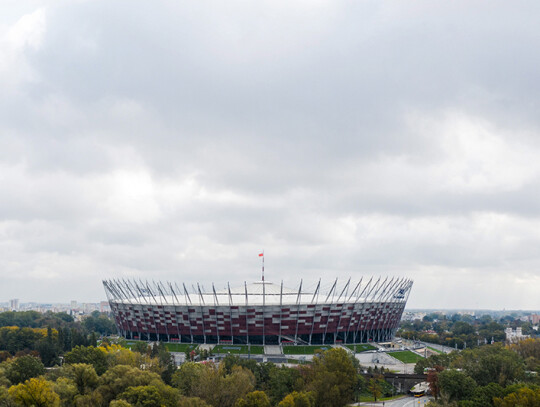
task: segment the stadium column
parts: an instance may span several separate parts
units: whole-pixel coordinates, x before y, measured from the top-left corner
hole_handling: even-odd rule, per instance
[[[328,305],[328,300],[332,295],[332,298],[328,308],[327,319],[326,318],[325,328],[323,336],[323,344],[325,344],[327,331],[328,326],[331,315],[332,308],[333,302],[333,293],[336,287],[338,279],[336,277],[336,279],[325,301],[325,305]]]
[[[215,329],[218,345],[220,342],[220,337],[218,321],[218,315],[219,303],[215,289],[214,283],[212,283],[212,287],[214,296],[214,300],[215,306],[214,305],[215,319]]]
[[[283,287],[283,280],[281,281],[280,296],[280,310],[279,329],[279,334],[278,341],[279,345],[281,345],[282,337],[282,321],[283,307],[282,303]]]
[[[167,316],[165,308],[165,304],[167,304],[167,301],[165,296],[160,286],[161,283],[159,281],[156,285],[160,295],[159,296],[162,308],[163,314],[163,321],[167,338],[167,341],[170,342],[170,336],[168,328],[167,317]],[[172,323],[172,318],[171,321]]]
[[[191,314],[190,310],[190,306],[192,306],[192,302],[190,298],[189,294],[186,288],[185,283],[183,283],[183,287],[186,300],[185,302],[186,304],[186,308],[188,320],[190,335],[190,340],[192,344],[194,341],[192,327]]]
[[[386,277],[382,284],[379,286],[375,292],[372,297],[373,299],[372,303],[375,311],[375,316],[374,321],[372,321],[370,332],[370,336],[372,339],[375,338],[375,342],[379,342],[379,336],[375,337],[376,333],[374,328],[375,324],[374,322],[378,319],[380,311],[381,305],[378,301],[379,299],[377,296],[382,287],[386,284],[386,279],[387,281],[388,277]]]
[[[302,284],[303,280],[301,278],[301,280],[297,297],[297,310],[296,321],[295,340],[295,344],[298,344],[298,334],[299,316],[299,312],[301,296]]]
[[[311,327],[309,338],[309,345],[313,344],[312,343],[312,337],[315,324],[315,320],[316,316],[318,299],[319,292],[321,280],[320,281],[320,278],[318,283],[311,301],[311,303],[313,311]],[[314,300],[316,302],[313,304]]]
[[[392,319],[395,312],[396,306],[396,301],[389,302],[393,299],[394,294],[401,284],[402,280],[398,279],[394,280],[393,278],[393,282],[388,289],[383,301],[385,308],[385,315],[382,321],[382,329],[385,340],[390,340],[392,337],[391,331],[389,328],[389,324],[391,324]]]
[[[364,314],[365,308],[366,310],[367,300],[370,292],[371,292],[370,288],[373,278],[372,276],[369,281],[363,290],[359,297],[360,297],[366,293],[364,299],[363,303],[359,304],[358,322],[354,333],[354,338],[353,342],[357,344],[358,331],[359,333],[360,325],[363,321],[364,323],[363,317],[365,316]],[[363,334],[362,332],[360,338],[360,342],[362,342],[363,338]]]
[[[134,323],[137,330],[138,337],[140,340],[142,333],[140,332],[141,326],[142,328],[143,323],[141,319],[143,315],[143,308],[142,303],[140,300],[140,296],[135,295],[136,288],[131,286],[129,281],[127,281],[123,280],[125,289],[131,294],[131,298],[135,299],[139,297],[139,303],[137,304],[133,304],[132,307],[133,314],[135,322]],[[136,314],[137,310],[136,305],[140,305],[139,306],[138,312],[141,314],[141,318],[137,318]],[[133,333],[131,336],[133,340]],[[119,287],[120,289],[120,284]]]
[[[347,343],[348,341],[350,330],[351,325],[353,320],[353,316],[355,315],[355,310],[357,302],[359,297],[357,293],[355,300],[352,307],[350,311],[349,321],[347,329],[345,338]],[[355,288],[347,300],[347,303],[349,303],[351,298],[354,296],[361,284],[363,278],[361,277],[360,281],[357,284]]]
[[[393,277],[392,279],[385,289],[384,294],[380,297],[381,309],[381,315],[379,319],[378,318],[377,330],[382,341],[387,341],[388,339],[386,328],[387,319],[390,312],[391,308],[390,304],[388,302],[390,295],[396,283]]]
[[[228,292],[229,300],[229,304],[230,324],[230,330],[231,344],[234,344],[233,327],[233,315],[232,308],[233,304],[231,291],[230,288],[230,284],[231,283],[227,282]]]
[[[170,292],[172,293],[171,298],[173,305],[174,321],[176,328],[178,338],[178,342],[181,342],[180,323],[179,325],[177,314],[178,309],[177,304],[179,304],[178,298],[170,282],[168,282]],[[171,319],[171,324],[172,322],[172,317]],[[176,299],[176,304],[175,302]]]
[[[388,295],[392,288],[395,283],[393,277],[384,287],[382,292],[379,296],[377,300],[379,304],[379,308],[380,310],[378,318],[377,317],[376,331],[378,339],[378,342],[386,341],[386,336],[384,330],[384,326],[385,318],[387,314],[387,304],[386,300]]]
[[[246,343],[249,344],[249,323],[248,318],[249,320],[248,314],[249,316],[248,309],[248,298],[247,283],[245,280],[245,310],[246,308],[245,315],[246,337]]]
[[[334,344],[336,343],[337,337],[339,333],[340,326],[343,312],[346,301],[342,301],[341,304],[341,309],[339,315],[337,326],[334,333]],[[338,305],[344,293],[345,293],[345,297],[346,297],[348,293],[348,289],[350,282],[351,279],[349,278],[345,286],[340,294],[338,298]]]
[[[204,300],[200,287],[199,283],[197,283],[198,291],[200,299],[199,304],[200,302],[200,308],[202,325],[203,329],[203,343],[206,344],[206,326],[204,320],[204,304],[205,306]]]
[[[366,299],[369,299],[370,301],[369,306],[370,304],[369,310],[375,312],[374,310],[375,310],[374,298],[372,295],[370,300],[370,297],[370,296],[374,290],[378,287],[380,281],[380,277],[375,284],[366,297]],[[369,325],[369,329],[367,329],[367,322],[363,333],[365,332],[367,340],[374,340],[371,336],[371,322]],[[368,319],[372,319],[370,315]]]
[[[263,342],[263,347],[265,344],[265,331],[266,333],[265,326],[266,321],[265,318],[265,286],[264,277],[262,282],[263,286],[263,298],[262,317],[262,324]]]
[[[156,335],[156,341],[160,342],[159,341],[159,336],[158,325],[156,321],[154,309],[151,309],[155,307],[152,307],[148,309],[148,312],[151,313],[155,331]],[[150,287],[148,281],[146,283],[146,288],[148,292],[149,292],[155,303],[156,307],[158,306],[158,303],[155,297],[153,292]],[[159,307],[158,309],[158,318],[159,316]]]
[[[378,324],[378,328],[381,337],[383,341],[388,341],[388,336],[386,330],[386,322],[388,314],[390,311],[390,306],[388,301],[393,290],[396,284],[395,278],[392,278],[390,282],[385,289],[384,294],[381,299],[382,309],[382,317]]]

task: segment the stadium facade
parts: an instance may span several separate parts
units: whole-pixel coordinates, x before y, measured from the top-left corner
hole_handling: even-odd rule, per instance
[[[301,281],[297,289],[291,289],[264,281],[259,281],[232,289],[228,283],[224,290],[204,290],[199,283],[189,291],[184,283],[181,289],[177,284],[119,280],[107,280],[103,282],[117,327],[122,336],[128,339],[155,340],[191,343],[268,344],[294,343],[299,344],[320,344],[382,342],[391,340],[396,332],[412,286],[412,281],[405,278],[373,278],[351,283],[351,279],[341,284],[336,280],[325,290],[319,282],[314,289],[305,289]]]

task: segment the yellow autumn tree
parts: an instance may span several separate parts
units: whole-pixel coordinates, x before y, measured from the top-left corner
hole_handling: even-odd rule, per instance
[[[58,407],[60,404],[60,397],[54,392],[52,384],[41,377],[30,379],[23,383],[13,386],[9,390],[9,394],[15,401],[18,404],[25,407]]]

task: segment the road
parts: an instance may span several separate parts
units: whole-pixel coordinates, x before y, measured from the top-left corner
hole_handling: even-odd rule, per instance
[[[384,407],[424,407],[430,399],[429,397],[423,397],[417,398],[410,396],[412,397],[408,397],[392,401],[385,402]]]
[[[391,401],[384,401],[384,407],[424,407],[428,402],[432,398],[428,397],[415,398],[411,396],[410,397],[406,397]],[[360,403],[359,405],[364,407],[371,406],[381,407],[383,404],[381,401],[376,403]]]

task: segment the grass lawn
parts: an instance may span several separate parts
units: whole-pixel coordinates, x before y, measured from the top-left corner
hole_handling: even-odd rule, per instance
[[[169,352],[173,352],[184,353],[187,349],[191,350],[196,349],[198,345],[194,344],[180,343],[165,343],[165,346]]]
[[[371,350],[376,350],[377,348],[372,345],[368,344],[357,344],[355,345],[342,345],[345,347],[351,350],[356,353],[359,353]]]
[[[432,347],[428,346],[427,347],[427,348],[434,352],[441,354],[445,353],[441,351]]]
[[[217,345],[213,348],[212,352],[215,356],[215,354],[229,354],[227,353],[234,354],[264,354],[264,347],[259,345],[251,345],[250,350],[247,345],[230,345]]]
[[[390,352],[387,354],[399,360],[404,363],[415,363],[424,358],[411,351],[407,350],[405,351]]]
[[[166,348],[170,352],[177,352],[182,353],[186,351],[188,349],[194,349],[199,345],[195,344],[179,343],[174,343],[168,342],[170,343],[164,343]],[[135,344],[141,342],[147,344],[147,341],[142,341],[130,340],[125,342],[124,346],[129,349],[132,349]]]
[[[283,353],[291,355],[310,355],[314,354],[316,350],[326,350],[331,349],[331,345],[310,345],[312,346],[304,345],[296,346],[292,345],[283,346]]]

